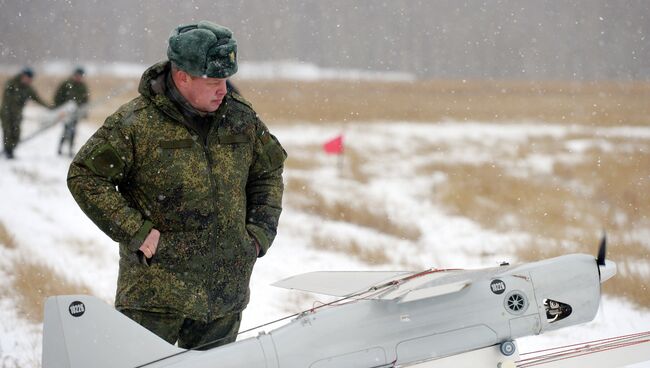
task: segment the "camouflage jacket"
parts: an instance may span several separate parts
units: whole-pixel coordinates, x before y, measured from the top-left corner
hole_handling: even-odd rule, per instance
[[[119,108],[81,149],[71,164],[68,175],[68,186],[78,204],[100,229],[120,244],[120,264],[116,300],[116,308],[180,313],[189,318],[206,321],[244,309],[249,299],[249,279],[256,259],[255,240],[260,244],[260,257],[268,250],[275,236],[280,214],[283,189],[282,174],[286,153],[248,103],[239,95],[228,93],[215,114],[206,140],[202,141],[195,132],[184,123],[182,114],[166,95],[157,90],[170,63],[162,62],[151,67],[144,73],[139,86],[140,96]],[[158,248],[150,266],[140,264],[135,253],[152,227],[162,232]]]
[[[21,73],[6,82],[2,101],[2,105],[0,108],[0,115],[5,119],[15,119],[20,117],[27,102],[30,99],[39,104],[45,107],[52,107],[41,99],[31,85],[28,85],[21,82]]]
[[[74,80],[73,78],[69,78],[59,85],[55,93],[54,100],[54,105],[58,107],[64,104],[68,101],[73,101],[79,106],[83,105],[87,103],[89,99],[89,94],[87,86],[84,82]]]

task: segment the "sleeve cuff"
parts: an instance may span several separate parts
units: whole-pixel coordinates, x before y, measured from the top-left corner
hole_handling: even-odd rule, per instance
[[[264,230],[257,226],[252,224],[246,224],[246,228],[250,235],[255,238],[258,243],[260,247],[260,252],[259,250],[258,259],[265,255],[268,250],[270,246],[268,239],[264,232]]]
[[[129,249],[134,252],[136,252],[142,244],[149,233],[153,227],[153,223],[147,220],[146,219],[140,228],[130,241],[129,245]]]

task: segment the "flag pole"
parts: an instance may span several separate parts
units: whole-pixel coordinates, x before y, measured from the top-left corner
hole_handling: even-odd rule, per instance
[[[338,168],[339,176],[342,176],[343,170],[344,159],[343,157],[344,151],[343,136],[343,132],[337,136],[327,141],[323,145],[323,149],[326,154],[334,155],[338,156],[337,159],[337,164]]]
[[[339,177],[342,177],[343,175],[344,161],[344,153],[345,151],[343,147],[338,155],[338,161]]]

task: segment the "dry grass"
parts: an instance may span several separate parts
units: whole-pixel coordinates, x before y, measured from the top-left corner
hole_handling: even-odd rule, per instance
[[[576,252],[595,254],[598,242],[597,232],[606,230],[610,240],[609,257],[624,267],[629,261],[648,260],[649,249],[627,235],[636,230],[650,227],[650,153],[642,150],[631,152],[604,152],[597,148],[592,148],[583,154],[583,159],[577,163],[556,162],[551,173],[547,175],[537,174],[523,178],[512,176],[505,167],[494,164],[471,165],[463,164],[434,164],[422,169],[423,173],[438,171],[447,174],[447,181],[435,190],[434,197],[452,212],[473,219],[486,227],[503,231],[522,231],[535,235],[532,243],[518,251],[518,257],[526,262]],[[604,286],[606,292],[627,298],[644,307],[650,307],[650,295],[647,289],[649,282],[637,274],[622,272]],[[547,140],[536,140],[534,146],[536,152],[558,152],[558,142]],[[520,148],[519,156],[532,153]]]
[[[347,178],[354,180],[359,183],[363,184],[367,183],[370,178],[368,174],[364,170],[365,164],[369,161],[368,157],[364,155],[358,150],[351,147],[347,147],[345,154],[345,163],[343,166],[343,175]]]
[[[647,125],[650,121],[650,82],[591,82],[491,81],[433,80],[410,82],[336,81],[279,81],[239,80],[235,78],[235,82],[246,98],[251,101],[264,120],[271,123],[301,122],[360,121],[439,121],[444,120],[469,121],[500,121],[533,120],[553,122],[567,122],[591,125]],[[91,110],[89,120],[100,123],[121,105],[137,95],[138,78],[122,78],[90,75],[87,79],[93,100],[97,102]],[[47,100],[51,100],[56,86],[63,78],[37,75],[34,84],[39,93]],[[112,91],[120,90],[127,86],[127,90],[117,96],[108,97]],[[0,76],[1,84],[8,76]]]
[[[574,165],[558,164],[554,165],[554,175],[568,181],[577,181],[584,185],[592,188],[592,192],[587,198],[592,203],[597,204],[600,209],[602,220],[608,229],[623,230],[628,227],[635,227],[639,225],[647,225],[650,213],[650,151],[642,151],[638,150],[633,153],[624,153],[614,154],[593,149],[589,154],[589,159]]]
[[[616,262],[618,266],[618,271],[617,275],[603,284],[603,290],[605,294],[618,296],[627,299],[644,308],[650,308],[650,281],[644,273],[629,272],[629,265],[640,261],[646,263],[650,262],[647,248],[635,241],[625,241],[618,237],[608,233],[608,258]],[[532,261],[559,256],[572,252],[576,252],[595,255],[600,239],[596,236],[585,236],[582,242],[569,244],[560,242],[556,240],[548,241],[538,241],[531,245],[531,249],[520,249],[518,256],[524,261]]]
[[[489,164],[478,165],[457,164],[453,165],[439,165],[435,170],[445,172],[448,179],[446,183],[435,190],[434,197],[447,206],[456,214],[468,217],[490,228],[506,231],[517,229],[549,238],[565,238],[567,230],[573,227],[599,229],[601,225],[589,216],[581,216],[581,214],[592,214],[595,210],[591,201],[583,201],[572,191],[566,187],[545,182],[541,179],[524,179],[507,174],[503,168]]]
[[[81,256],[85,256],[91,258],[95,255],[96,252],[94,247],[94,243],[92,240],[79,238],[72,236],[68,236],[58,239],[58,243],[66,244],[67,247],[77,255]]]
[[[17,247],[16,241],[14,237],[2,222],[0,222],[0,245],[8,249],[16,249]]]
[[[437,199],[446,204],[457,213],[477,220],[489,227],[505,230],[515,227],[551,238],[566,238],[572,228],[597,230],[602,228],[618,231],[648,224],[650,209],[650,153],[638,151],[633,154],[605,152],[592,149],[581,162],[571,164],[556,162],[550,175],[535,175],[523,178],[509,174],[504,167],[494,164],[471,165],[467,164],[434,164],[422,169],[422,173],[438,171],[446,173],[448,181],[434,193]],[[536,151],[544,151],[543,143],[536,142]],[[559,234],[556,229],[564,229]]]
[[[83,294],[90,294],[89,287],[71,281],[48,266],[33,261],[29,259],[24,259],[14,264],[13,275],[14,278],[12,288],[21,300],[17,305],[20,313],[26,318],[38,324],[43,321],[43,310],[45,298],[49,296],[58,295]]]
[[[243,95],[252,102],[263,118],[269,122],[370,121],[439,121],[443,120],[470,121],[493,121],[534,120],[556,122],[567,122],[592,125],[610,125],[614,124],[643,125],[650,123],[650,83],[634,82],[595,82],[589,83],[567,82],[495,81],[427,81],[405,82],[333,81],[303,82],[287,81],[255,81],[244,80],[236,82]]]
[[[283,312],[287,314],[292,314],[304,311],[309,309],[313,307],[314,302],[317,298],[314,294],[297,290],[292,290],[285,298],[285,303],[283,303],[281,307]]]
[[[373,229],[379,232],[399,238],[415,241],[419,239],[421,234],[418,228],[413,225],[395,222],[381,204],[352,202],[347,198],[339,198],[327,197],[313,187],[314,184],[307,180],[293,176],[287,181],[285,198],[294,206],[308,213],[336,221],[342,221]],[[368,162],[368,158],[359,151],[351,147],[347,147],[345,157],[345,164],[342,171],[342,178],[360,185],[366,184],[371,177],[364,170],[364,165]],[[319,167],[322,163],[313,158],[322,152],[320,146],[314,146],[296,155],[290,155],[285,167],[289,170],[309,171]],[[345,247],[352,250],[359,245],[351,244]]]
[[[398,238],[416,241],[421,236],[420,231],[416,227],[394,222],[382,206],[352,203],[346,199],[327,198],[322,194],[312,188],[312,184],[306,180],[295,178],[290,178],[287,182],[285,188],[285,196],[291,205],[308,213],[331,220],[347,222],[378,231]]]
[[[354,240],[350,240],[343,242],[339,240],[321,235],[314,234],[312,237],[312,244],[318,249],[345,254],[348,257],[353,258],[370,265],[374,265],[389,264],[393,263],[393,259],[391,259],[383,248],[375,248],[360,244]]]
[[[448,179],[434,189],[431,198],[455,214],[470,218],[488,228],[504,232],[525,232],[534,236],[529,245],[518,251],[519,260],[530,261],[573,252],[596,253],[599,232],[606,230],[610,240],[609,257],[619,263],[621,269],[630,269],[626,264],[648,259],[649,250],[628,235],[636,230],[650,228],[650,152],[644,146],[648,140],[631,137],[599,137],[586,132],[561,138],[533,137],[512,152],[485,151],[492,159],[490,164],[435,163],[419,168],[418,175],[427,176],[441,171]],[[569,84],[555,83],[541,84],[536,90],[532,85],[501,83],[505,93],[497,94],[494,88],[483,85],[483,92],[478,88],[480,84],[468,83],[463,89],[450,81],[448,86],[429,82],[431,100],[449,104],[449,112],[462,100],[466,103],[468,113],[443,115],[460,120],[473,119],[495,121],[521,118],[594,125],[646,125],[650,123],[648,86],[644,84]],[[268,105],[261,110],[288,120],[308,120],[320,114],[327,120],[381,119],[428,120],[442,119],[439,113],[416,115],[417,109],[400,115],[400,103],[390,103],[393,88],[406,96],[427,84],[402,85],[353,83],[345,88],[327,82],[310,85],[274,83],[266,85],[271,96],[282,96],[280,87],[293,88],[294,110],[281,110],[292,104]],[[376,208],[382,208],[381,203],[374,206],[373,211],[336,200],[328,202],[305,180],[292,178],[287,187],[287,197],[301,209],[330,219],[345,221],[394,234],[401,233],[403,229],[385,231],[395,225],[384,214],[377,216]],[[604,286],[604,292],[627,298],[641,306],[650,308],[649,282],[636,272],[621,272]],[[369,158],[351,148],[346,151],[344,178],[362,185],[372,179],[363,168]],[[531,155],[545,155],[556,158],[562,155],[573,157],[576,161],[555,160],[550,173],[536,172],[516,173],[516,168]],[[288,162],[288,167],[306,171],[320,164],[307,153]],[[604,143],[608,150],[597,144],[581,152],[569,152],[567,142],[581,140]],[[329,108],[302,105],[307,99],[333,94],[337,88],[343,95],[323,99]],[[445,144],[435,147],[419,144],[422,154],[443,153],[455,148]],[[354,257],[361,260],[365,258],[353,245],[341,245],[342,251],[355,253]],[[369,108],[364,114],[340,114],[351,108]],[[449,102],[449,94],[460,96],[455,102]],[[266,92],[249,98],[265,98]],[[501,113],[495,119],[490,108]],[[365,88],[377,87],[376,95]],[[636,149],[624,148],[634,144]]]
[[[549,174],[513,175],[512,168],[520,160],[531,154],[559,155],[567,153],[564,143],[569,139],[595,139],[592,134],[570,136],[563,140],[534,138],[526,145],[520,146],[514,155],[494,156],[495,165],[435,164],[420,168],[419,175],[444,172],[448,180],[436,188],[430,197],[452,212],[473,219],[488,228],[504,231],[522,231],[535,235],[529,247],[520,250],[519,259],[530,260],[577,251],[594,253],[598,241],[596,233],[605,228],[610,238],[610,257],[616,261],[625,263],[629,260],[647,259],[648,250],[626,235],[635,230],[650,228],[650,155],[647,149],[626,152],[618,147],[635,142],[635,138],[605,138],[614,148],[611,152],[591,147],[577,163],[556,162]],[[499,122],[538,121],[592,126],[650,126],[650,82],[588,82],[474,81],[425,81],[409,82],[321,81],[315,82],[235,80],[243,95],[251,101],[262,118],[269,123],[321,123],[355,121],[413,121],[434,122],[446,120]],[[326,197],[309,182],[292,176],[287,184],[285,199],[299,209],[328,219],[349,222],[401,238],[416,240],[420,237],[419,230],[396,222],[389,217],[381,204],[350,203],[342,198]],[[88,81],[94,98],[101,101],[91,109],[90,120],[100,123],[120,105],[136,95],[136,79],[89,77]],[[629,298],[649,308],[647,281],[634,275],[622,273],[604,286],[606,291]],[[382,160],[380,156],[368,158],[350,148],[346,153],[345,179],[362,185],[372,179],[364,169],[367,159]],[[321,163],[306,154],[289,154],[288,169],[307,172]],[[50,97],[60,79],[37,75],[35,86],[43,96]],[[126,84],[133,86],[128,93],[107,99],[102,97]],[[354,252],[358,258],[373,258],[351,245],[340,245],[341,251]],[[430,147],[429,152],[444,152],[448,147]]]
[[[314,157],[316,153],[320,153],[320,148],[313,147],[315,148],[307,152],[303,151],[298,153],[299,152],[293,152],[289,154],[287,159],[285,162],[285,168],[292,170],[297,171],[311,170],[319,166],[320,166],[320,162]]]

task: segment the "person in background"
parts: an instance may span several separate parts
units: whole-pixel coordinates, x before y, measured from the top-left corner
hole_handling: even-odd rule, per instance
[[[98,227],[119,244],[120,261],[115,305],[118,310],[172,344],[189,349],[208,349],[236,340],[243,310],[249,302],[249,282],[256,259],[266,254],[275,237],[281,210],[283,187],[282,175],[286,153],[278,141],[259,118],[249,102],[226,86],[227,79],[237,71],[237,45],[229,29],[207,21],[175,28],[168,41],[167,60],[154,65],[144,72],[139,85],[140,96],[119,108],[82,147],[73,160],[68,173],[68,187],[79,206]]]
[[[87,104],[89,100],[89,91],[84,79],[85,72],[82,67],[77,67],[69,78],[61,83],[56,90],[54,98],[54,103],[55,107],[59,107],[70,101],[76,103],[76,109],[66,116],[64,116],[65,121],[63,130],[58,147],[58,154],[61,155],[64,143],[68,141],[68,153],[71,158],[73,155],[73,149],[76,132],[76,127],[79,119],[82,118]]]
[[[23,110],[28,101],[31,100],[49,109],[53,109],[53,106],[43,101],[32,87],[32,83],[34,76],[34,71],[28,67],[24,67],[21,72],[10,79],[6,82],[3,95],[2,104],[0,108],[0,119],[2,122],[4,153],[7,159],[13,159],[15,150],[20,141],[20,136]]]

